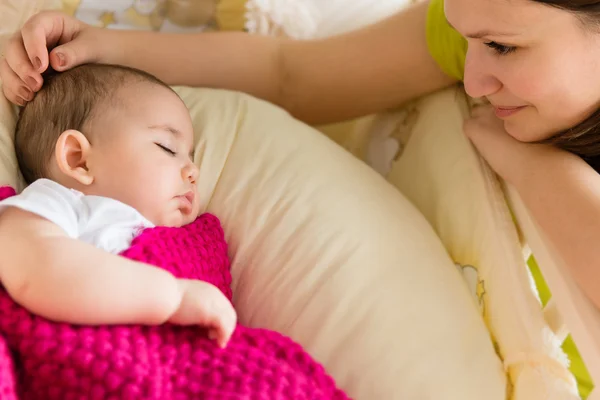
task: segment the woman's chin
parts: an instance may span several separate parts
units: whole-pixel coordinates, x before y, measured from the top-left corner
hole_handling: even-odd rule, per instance
[[[541,141],[550,137],[555,133],[544,132],[534,127],[535,125],[531,123],[528,123],[525,119],[521,121],[504,121],[504,127],[506,131],[510,136],[519,141],[525,143],[532,143]]]

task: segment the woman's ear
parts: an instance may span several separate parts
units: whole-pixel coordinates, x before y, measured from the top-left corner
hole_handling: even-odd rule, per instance
[[[88,160],[91,149],[90,143],[83,133],[76,130],[67,130],[60,135],[55,148],[55,157],[59,170],[67,176],[77,181],[83,185],[89,185],[93,183],[94,178],[88,167]]]

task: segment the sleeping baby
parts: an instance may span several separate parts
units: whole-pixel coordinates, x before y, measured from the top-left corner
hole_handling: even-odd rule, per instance
[[[217,217],[200,213],[196,192],[197,168],[193,161],[193,128],[188,109],[173,90],[150,74],[129,68],[96,64],[77,67],[66,72],[48,76],[42,89],[20,114],[15,136],[17,159],[28,188],[18,195],[4,187],[0,209],[0,335],[8,350],[0,355],[0,366],[9,364],[14,381],[0,384],[0,392],[21,399],[263,399],[347,399],[318,363],[289,338],[269,330],[247,328],[238,324],[231,300],[229,261],[224,235]]]

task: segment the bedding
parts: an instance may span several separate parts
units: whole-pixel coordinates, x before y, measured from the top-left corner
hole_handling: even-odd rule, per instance
[[[105,28],[147,30],[175,32],[194,32],[207,30],[212,27],[215,16],[217,0],[184,1],[170,0],[60,0],[62,9],[69,14],[91,25]]]

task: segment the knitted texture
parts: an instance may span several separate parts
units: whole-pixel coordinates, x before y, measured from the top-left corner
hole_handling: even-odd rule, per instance
[[[15,368],[10,350],[6,339],[0,335],[0,400],[17,400],[16,391],[16,383],[17,381],[15,372]],[[16,195],[15,189],[5,186],[0,188],[0,200]],[[2,295],[4,294],[2,289]]]
[[[334,381],[315,360],[291,339],[272,331],[238,325],[227,347],[221,350],[201,327],[184,327],[167,324],[156,326],[81,326],[52,322],[30,313],[15,303],[2,287],[0,294],[0,392],[1,400],[67,400],[76,399],[103,400],[270,399],[347,399],[346,395],[336,387]],[[191,224],[180,228],[155,227],[144,230],[121,256],[155,265],[181,278],[200,279],[214,284],[231,300],[231,280],[227,247],[219,220],[214,215],[204,214]],[[0,195],[11,195],[0,188]]]

